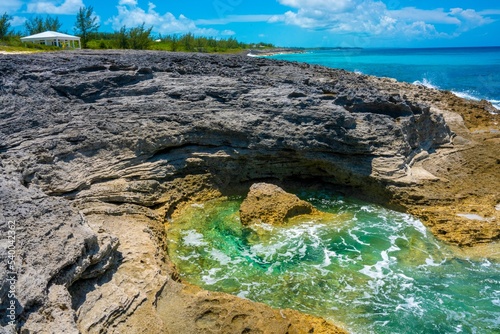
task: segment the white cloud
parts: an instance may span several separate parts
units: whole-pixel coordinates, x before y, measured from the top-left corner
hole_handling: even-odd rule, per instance
[[[199,28],[194,21],[181,14],[176,18],[172,13],[168,12],[161,14],[155,10],[156,6],[152,1],[148,3],[147,11],[139,7],[136,0],[120,0],[117,8],[118,14],[110,18],[106,23],[112,25],[113,29],[118,30],[124,26],[131,28],[138,26],[144,23],[146,28],[153,27],[153,31],[163,34],[192,33],[199,35],[217,36],[218,35],[235,35],[234,31],[229,30],[225,30],[221,32],[215,29],[209,28]]]
[[[125,5],[136,6],[137,4],[137,0],[119,0],[118,6],[119,5]]]
[[[16,27],[24,25],[27,19],[24,17],[17,16],[13,16],[11,20],[10,19],[10,23],[12,27]]]
[[[485,10],[478,12],[480,15],[500,15],[500,9],[487,9],[489,10]]]
[[[8,13],[12,13],[18,11],[16,10],[20,9],[23,4],[23,2],[19,0],[2,0],[0,3],[0,15],[1,15],[6,12]]]
[[[299,9],[318,10],[325,10],[329,12],[344,12],[350,10],[354,8],[359,4],[363,2],[362,0],[337,0],[333,1],[329,0],[279,0],[277,1],[283,5]]]
[[[456,17],[460,20],[461,24],[459,31],[465,31],[487,24],[492,23],[495,21],[488,17],[486,17],[471,9],[453,8],[450,10],[450,14]]]
[[[422,21],[429,23],[447,24],[460,25],[461,21],[457,18],[446,13],[443,8],[432,10],[426,10],[418,9],[414,7],[407,7],[399,10],[395,10],[391,11],[391,15],[397,19],[407,21],[413,22]]]
[[[204,19],[194,20],[195,24],[200,25],[224,25],[230,23],[240,23],[263,22],[268,22],[274,15],[267,15],[229,15],[223,18],[211,19]]]
[[[27,4],[27,13],[48,14],[67,14],[69,15],[76,14],[81,7],[85,7],[82,0],[64,0],[63,4],[57,5],[58,1],[34,1]]]
[[[389,10],[383,1],[377,0],[339,0],[335,1],[325,0],[277,0],[282,4],[296,9],[280,15],[274,15],[268,22],[283,22],[287,24],[313,30],[325,30],[337,33],[347,34],[352,33],[361,34],[368,36],[393,37],[397,36],[412,37],[445,37],[454,36],[471,29],[493,22],[491,18],[486,17],[486,12],[477,12],[471,9],[454,8],[447,10],[441,8],[430,10],[425,10],[412,7],[407,7],[397,10]],[[444,27],[438,25],[444,25],[452,28],[453,32],[447,34],[439,30]],[[489,10],[488,14],[498,14],[497,10]]]

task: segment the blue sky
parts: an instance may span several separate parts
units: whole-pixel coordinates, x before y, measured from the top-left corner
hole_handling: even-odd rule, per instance
[[[145,23],[146,27],[152,26],[154,34],[180,34],[191,32],[197,35],[206,35],[224,38],[232,36],[243,42],[269,42],[279,46],[323,47],[332,46],[355,47],[424,47],[477,46],[500,46],[500,2],[496,0],[343,0],[211,0],[204,1],[184,0],[0,0],[0,13],[6,12],[13,17],[11,24],[17,31],[24,31],[23,23],[26,19],[36,15],[58,16],[63,25],[61,32],[72,33],[77,11],[81,6],[93,6],[101,26],[100,31],[114,31],[123,26],[132,27]]]

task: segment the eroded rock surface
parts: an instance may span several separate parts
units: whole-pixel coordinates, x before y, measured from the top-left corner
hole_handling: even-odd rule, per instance
[[[352,195],[406,209],[422,218],[437,236],[449,242],[464,245],[492,242],[500,237],[498,162],[500,158],[499,116],[490,113],[491,104],[466,101],[448,93],[322,67],[237,56],[118,51],[94,52],[71,52],[0,56],[0,229],[4,237],[10,221],[16,221],[17,330],[44,333],[159,333],[181,333],[187,328],[202,334],[217,327],[267,333],[296,323],[318,332],[342,331],[321,319],[294,312],[273,310],[266,306],[220,293],[221,298],[208,298],[198,290],[187,289],[169,258],[163,227],[177,209],[190,200],[203,200],[238,191],[262,180],[327,184]],[[8,302],[6,247],[2,238],[1,298],[0,313],[4,315]],[[278,328],[264,318],[286,314]],[[232,307],[240,302],[246,313],[235,313]],[[194,305],[195,310],[187,308],[177,313],[177,305]],[[476,214],[486,220],[469,220],[467,214]],[[5,317],[0,322],[7,329]]]
[[[302,215],[313,214],[318,211],[311,204],[303,200],[299,199],[296,195],[288,193],[276,185],[264,183],[255,183],[250,188],[249,192],[240,207],[239,211],[241,223],[245,225],[257,222],[263,222],[269,224],[285,224],[291,218]]]

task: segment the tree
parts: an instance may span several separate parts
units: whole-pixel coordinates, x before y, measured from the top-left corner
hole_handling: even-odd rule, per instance
[[[61,28],[62,24],[59,20],[58,17],[53,18],[49,16],[47,16],[44,23],[45,29],[51,31],[57,31]]]
[[[92,6],[87,7],[81,7],[78,12],[76,20],[75,29],[76,33],[80,35],[83,49],[87,47],[87,43],[92,33],[96,33],[99,28],[99,25],[97,21],[97,17],[94,15]]]
[[[31,35],[39,33],[45,31],[43,18],[39,16],[35,16],[37,17],[33,17],[30,19],[25,21],[25,26],[27,33],[27,35]]]
[[[125,25],[121,27],[119,32],[116,33],[117,37],[117,40],[118,48],[123,49],[127,49],[128,47],[128,38],[126,26]]]
[[[32,35],[46,31],[57,31],[61,28],[62,24],[57,17],[53,18],[48,15],[45,19],[40,16],[35,16],[25,22],[25,27],[28,35]]]
[[[131,28],[129,32],[130,47],[137,50],[140,49],[140,50],[147,49],[151,41],[150,35],[153,27],[148,28],[150,29],[145,29],[144,27],[144,23],[141,24],[143,25],[133,28]]]
[[[11,27],[10,21],[12,18],[6,12],[1,16],[0,17],[0,39],[2,39],[6,37],[9,33],[10,25]]]

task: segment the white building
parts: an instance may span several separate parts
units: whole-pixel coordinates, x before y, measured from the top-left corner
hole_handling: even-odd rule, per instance
[[[47,45],[52,46],[57,46],[61,47],[77,49],[81,49],[80,37],[76,36],[69,35],[57,32],[51,31],[47,31],[29,36],[23,37],[22,36],[21,41],[25,43],[29,42],[34,43]]]

